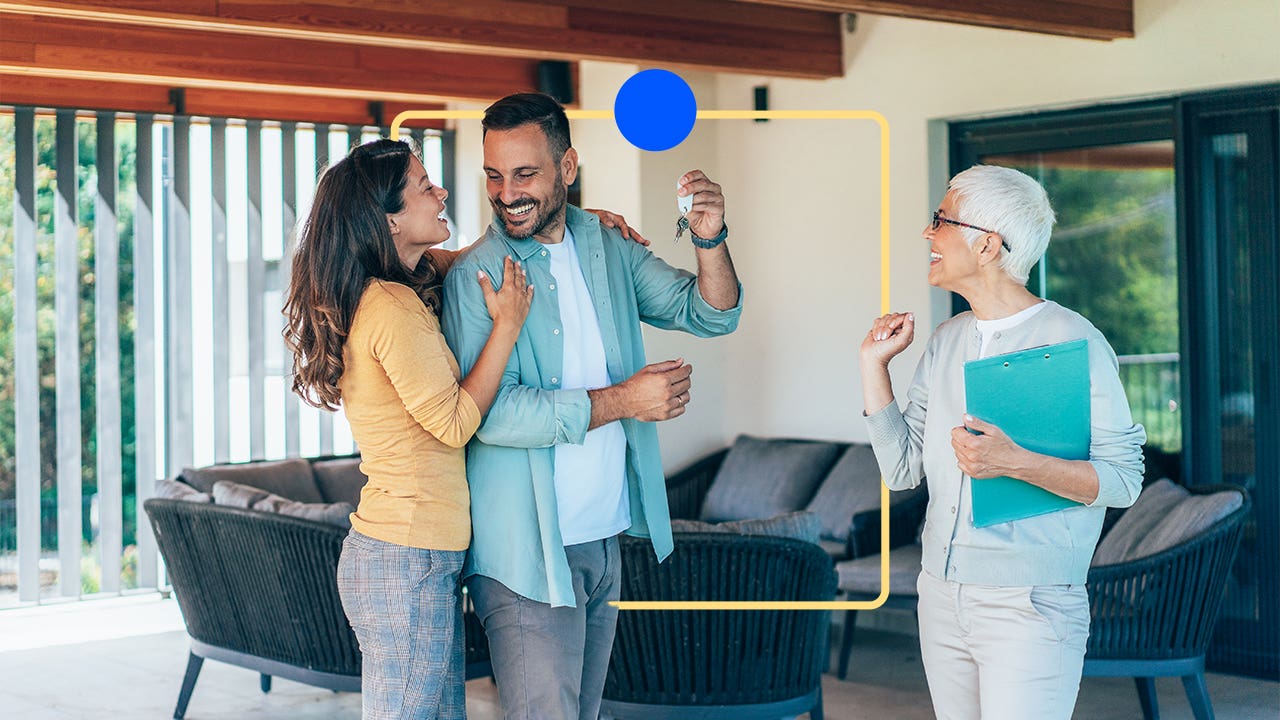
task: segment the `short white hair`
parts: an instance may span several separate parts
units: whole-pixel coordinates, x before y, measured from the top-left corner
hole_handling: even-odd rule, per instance
[[[1025,285],[1031,269],[1043,255],[1048,245],[1055,220],[1055,215],[1046,192],[1038,182],[1024,173],[1010,168],[987,165],[976,165],[954,176],[948,186],[955,191],[957,200],[956,219],[995,232],[1010,246],[999,266],[1014,280]],[[979,231],[965,230],[965,237],[971,245],[982,235]]]

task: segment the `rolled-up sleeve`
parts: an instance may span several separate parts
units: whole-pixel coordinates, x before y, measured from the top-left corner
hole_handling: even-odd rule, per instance
[[[508,361],[496,396],[475,437],[486,444],[525,448],[548,447],[557,444],[582,444],[589,426],[591,406],[586,391],[581,389],[543,389],[522,383],[521,361],[534,362],[527,337],[523,332]],[[480,265],[469,255],[456,262],[446,278],[443,331],[464,375],[473,368],[490,335],[492,324],[476,274]],[[483,268],[491,278],[501,279],[502,273],[491,268]]]
[[[729,334],[737,328],[742,310],[743,290],[739,282],[737,289],[737,302],[734,307],[720,310],[707,303],[700,293],[696,276],[686,270],[673,267],[656,256],[646,248],[635,243],[626,242],[624,249],[629,255],[633,270],[632,274],[640,316],[644,322],[659,328],[679,330],[701,337],[711,337]]]
[[[1133,422],[1126,394],[1119,378],[1117,360],[1113,350],[1102,336],[1089,337],[1091,396],[1091,433],[1089,461],[1097,474],[1099,486],[1098,495],[1090,506],[1113,507],[1127,507],[1135,503],[1142,486],[1143,463],[1142,446],[1146,440],[1145,428]]]

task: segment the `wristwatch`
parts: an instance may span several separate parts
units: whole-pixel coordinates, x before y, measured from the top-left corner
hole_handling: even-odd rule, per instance
[[[691,231],[691,242],[696,247],[704,249],[712,249],[724,242],[728,235],[728,228],[727,223],[723,223],[721,231],[714,238],[701,238]]]

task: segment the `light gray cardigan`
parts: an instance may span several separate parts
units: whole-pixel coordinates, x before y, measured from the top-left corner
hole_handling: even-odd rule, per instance
[[[874,451],[887,486],[895,491],[915,487],[927,475],[929,498],[923,541],[922,568],[937,578],[972,584],[1007,586],[1083,584],[1100,532],[1106,507],[1128,507],[1141,490],[1144,429],[1133,422],[1125,393],[1119,380],[1116,355],[1101,333],[1081,315],[1050,301],[1029,320],[991,336],[987,356],[1083,338],[1088,340],[1091,383],[1091,429],[1090,460],[1099,478],[1099,494],[1093,504],[977,529],[972,522],[969,478],[960,472],[950,439],[951,428],[962,425],[965,408],[963,363],[978,358],[980,335],[972,312],[962,313],[941,324],[932,335],[920,361],[903,410],[895,402],[866,419]]]

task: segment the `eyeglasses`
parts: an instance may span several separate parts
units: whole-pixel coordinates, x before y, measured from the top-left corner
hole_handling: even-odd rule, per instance
[[[935,210],[932,215],[931,230],[936,231],[940,228],[943,223],[976,230],[986,233],[999,235],[995,231],[969,224],[946,218],[941,216],[940,211]],[[1011,252],[1011,246],[1001,237],[1001,244],[1005,250]]]

